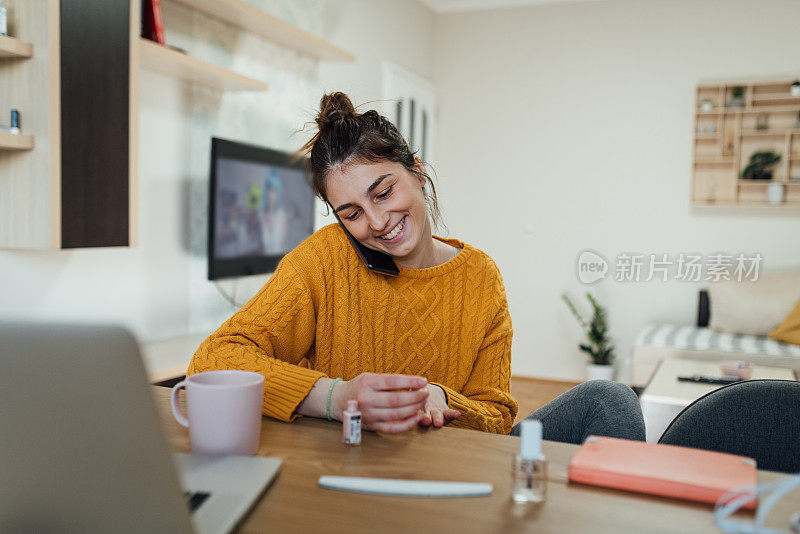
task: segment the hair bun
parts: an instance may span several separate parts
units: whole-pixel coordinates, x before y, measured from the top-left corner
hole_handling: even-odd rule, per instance
[[[353,117],[357,116],[355,109],[350,99],[345,93],[337,92],[323,95],[320,102],[320,111],[315,121],[321,130],[332,123],[343,118]]]

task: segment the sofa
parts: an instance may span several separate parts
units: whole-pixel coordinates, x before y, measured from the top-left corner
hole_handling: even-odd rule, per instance
[[[705,360],[745,360],[757,365],[790,368],[800,375],[800,346],[773,340],[766,335],[780,324],[800,299],[800,271],[764,275],[758,282],[722,282],[700,291],[698,297],[697,318],[694,325],[683,325],[652,323],[642,327],[635,340],[632,355],[632,376],[631,385],[641,387],[647,384],[662,359],[675,357]]]

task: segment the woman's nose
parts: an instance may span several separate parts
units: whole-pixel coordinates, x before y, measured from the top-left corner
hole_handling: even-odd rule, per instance
[[[388,213],[382,210],[365,210],[365,214],[367,218],[369,224],[374,233],[377,233],[385,230],[388,223]]]

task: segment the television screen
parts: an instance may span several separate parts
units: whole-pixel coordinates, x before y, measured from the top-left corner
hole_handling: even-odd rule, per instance
[[[290,154],[260,147],[213,138],[211,159],[210,188],[209,244],[208,249],[209,280],[238,276],[272,272],[280,259],[313,232],[314,220],[314,194],[308,183],[307,159],[293,162]]]

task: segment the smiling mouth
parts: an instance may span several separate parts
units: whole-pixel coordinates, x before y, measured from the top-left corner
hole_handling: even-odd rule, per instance
[[[406,216],[404,216],[398,224],[389,232],[378,237],[383,240],[388,241],[396,237],[400,234],[404,227],[406,222]]]

